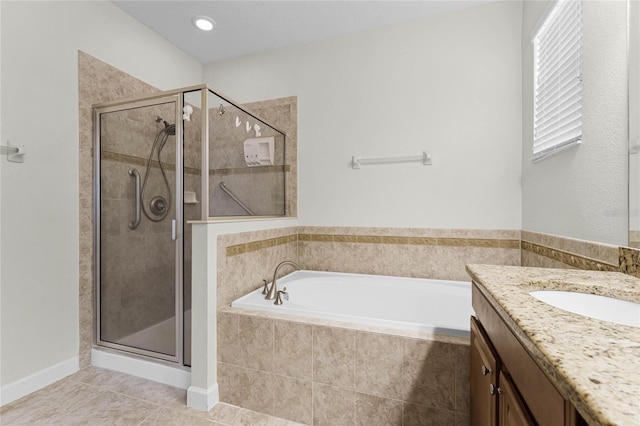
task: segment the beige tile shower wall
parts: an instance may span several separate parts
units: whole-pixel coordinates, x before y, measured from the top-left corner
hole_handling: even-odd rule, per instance
[[[264,279],[270,282],[273,277],[273,272],[277,264],[284,260],[298,261],[296,228],[282,228],[269,230],[223,235],[218,238],[217,302],[219,307],[227,306],[235,299],[261,286]],[[283,269],[280,275],[284,275],[292,271]]]
[[[522,244],[521,262],[523,266],[541,267],[567,269],[567,268],[612,271],[619,271],[620,248],[616,246],[575,239],[553,235],[533,232],[523,230],[521,234]]]
[[[175,214],[175,136],[169,136],[160,154],[169,186],[167,190],[157,159],[159,145],[155,149],[151,166],[147,171],[147,162],[159,133],[164,127],[164,123],[155,121],[156,115],[172,123],[175,116],[175,108],[170,103],[148,107],[131,109],[104,114],[101,121],[101,220],[102,224],[101,289],[101,305],[104,310],[100,323],[103,340],[115,341],[175,316],[174,290],[175,286],[175,245],[171,237],[171,219]],[[134,179],[127,173],[130,168],[136,169],[146,183],[143,206],[148,206],[152,197],[160,195],[171,201],[169,216],[157,223],[142,214],[139,226],[133,231],[128,226],[135,216],[135,193],[133,185]],[[197,157],[192,153],[184,158]]]
[[[298,159],[298,114],[297,97],[293,96],[263,101],[248,103],[244,104],[245,107],[278,129],[286,133],[285,165],[287,165],[285,177],[285,207],[287,216],[293,217],[297,217],[298,213],[297,204],[297,187],[298,179],[297,175]]]
[[[218,107],[212,107],[209,114],[210,122],[210,169],[210,216],[247,215],[244,210],[219,188],[221,181],[256,215],[266,215],[281,214],[284,208],[287,216],[296,216],[297,212],[296,166],[297,162],[297,97],[284,98],[257,102],[244,105],[247,109],[286,133],[285,173],[282,172],[282,162],[285,140],[280,134],[237,108],[232,106],[225,106],[225,112],[221,116]],[[253,128],[254,124],[260,124],[262,137],[275,136],[275,166],[247,167],[244,158],[243,142],[247,139],[256,137]],[[246,132],[246,123],[250,123],[250,130]],[[236,127],[236,116],[240,124]]]
[[[306,269],[331,271],[452,280],[469,280],[463,265],[470,263],[482,263],[506,265],[520,265],[520,231],[516,230],[421,229],[409,228],[357,228],[335,227],[298,227],[298,256],[301,266]]]
[[[218,313],[218,380],[221,401],[306,424],[357,425],[423,424],[424,419],[429,419],[428,424],[469,424],[469,344],[462,339],[455,343],[403,337],[391,333],[362,331],[354,329],[277,319],[263,316],[240,313],[230,308]]]
[[[93,57],[82,52],[78,52],[79,127],[79,202],[80,206],[79,253],[79,287],[80,329],[80,367],[90,366],[90,352],[93,342],[94,299],[92,254],[93,250],[92,217],[93,193],[92,176],[93,172],[92,153],[93,146],[91,105],[97,103],[129,97],[155,93],[157,89]]]

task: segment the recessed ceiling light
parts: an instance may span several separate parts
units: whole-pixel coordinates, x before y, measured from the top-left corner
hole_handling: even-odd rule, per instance
[[[195,26],[201,30],[206,31],[211,31],[215,26],[215,21],[208,17],[203,16],[199,16],[194,18],[193,18],[192,22]]]

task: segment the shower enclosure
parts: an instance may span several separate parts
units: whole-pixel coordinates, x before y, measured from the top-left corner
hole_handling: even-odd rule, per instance
[[[136,98],[94,105],[94,241],[96,312],[96,345],[190,366],[191,234],[189,221],[214,219],[222,217],[285,216],[285,134],[237,103],[203,85]]]

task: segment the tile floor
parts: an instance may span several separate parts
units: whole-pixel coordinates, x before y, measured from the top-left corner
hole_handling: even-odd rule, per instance
[[[120,373],[93,367],[88,367],[45,388],[4,406],[0,410],[0,425],[130,425],[153,426],[175,425],[194,426],[293,426],[297,423],[222,403],[217,404],[210,412],[202,412],[186,407],[186,390],[180,389]]]

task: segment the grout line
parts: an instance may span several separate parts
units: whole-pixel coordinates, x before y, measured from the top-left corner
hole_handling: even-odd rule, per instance
[[[314,380],[315,379],[314,374],[314,349],[315,341],[314,343],[315,331],[315,325],[311,325],[311,365],[311,424],[314,425],[314,410],[315,402],[314,404],[315,399]]]
[[[271,382],[273,389],[271,389],[273,400],[272,412],[275,417],[276,414],[276,404],[275,389],[276,383],[275,378],[277,369],[276,367],[275,340],[275,324],[276,320],[271,320],[271,342],[272,364],[272,369],[273,379]]]
[[[353,385],[353,393],[354,397],[353,414],[354,424],[358,424],[357,421],[357,412],[358,390],[358,382],[357,377],[358,367],[358,333],[357,329],[354,333],[354,361],[353,372],[354,376]]]

